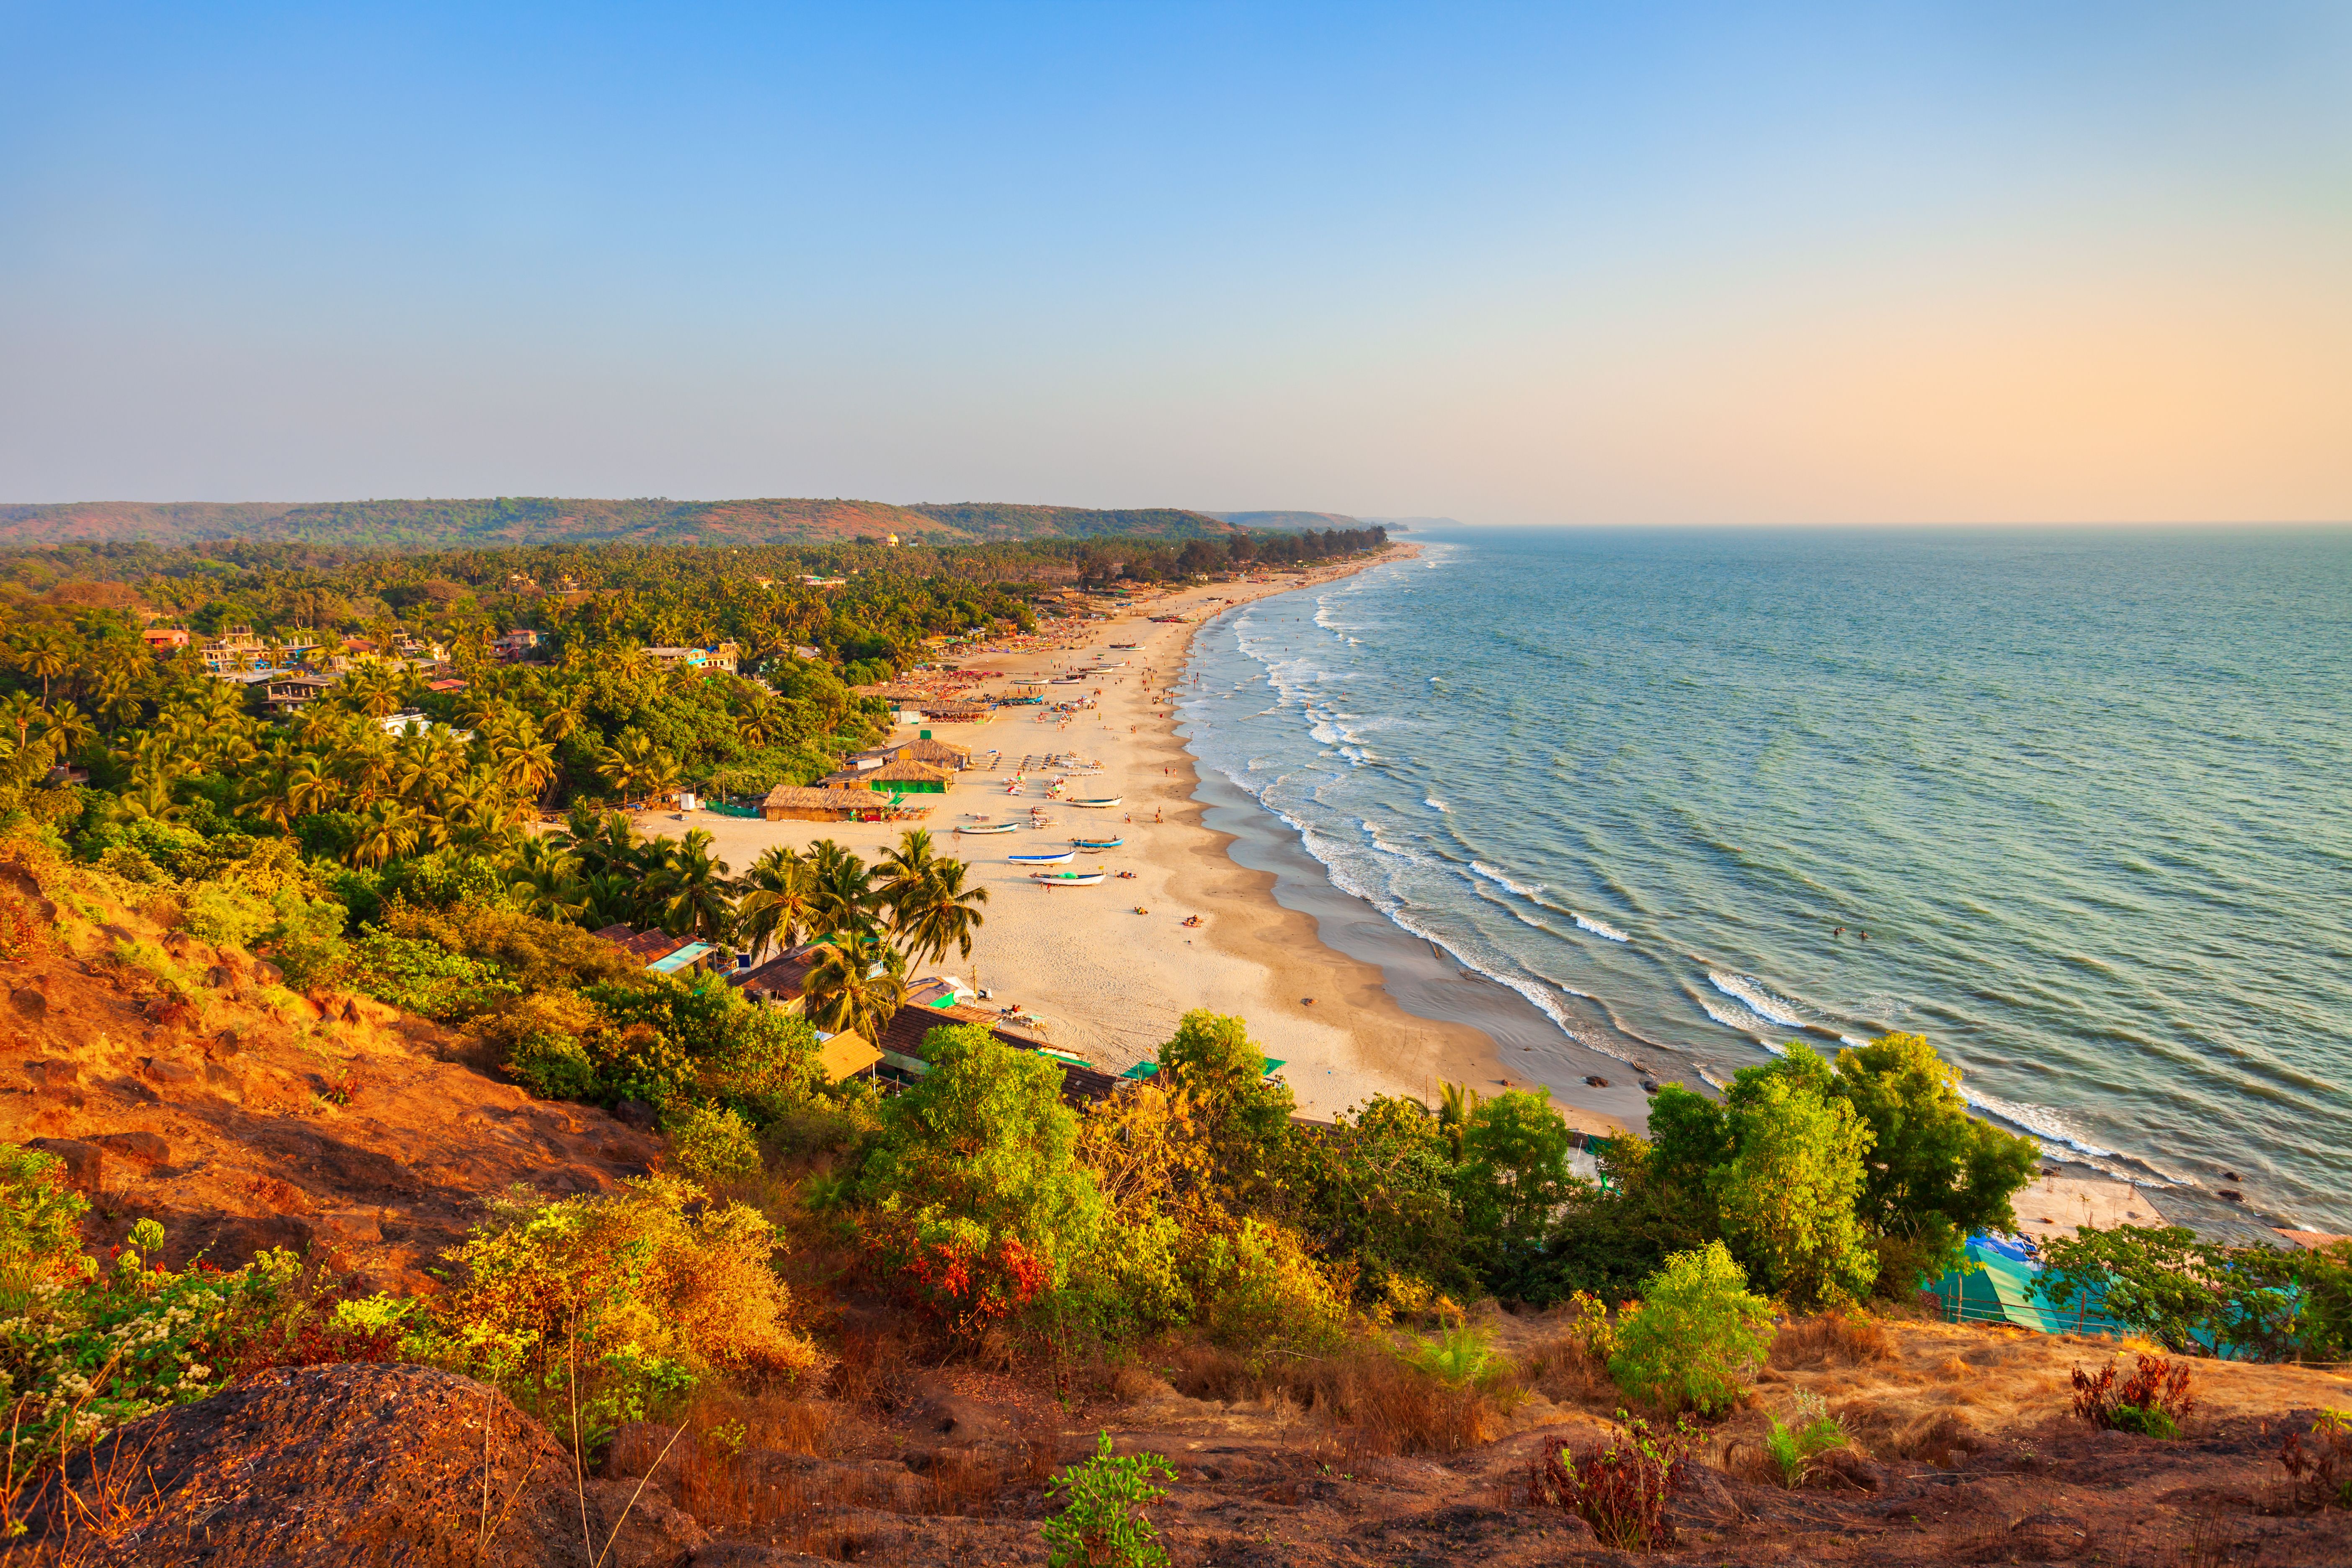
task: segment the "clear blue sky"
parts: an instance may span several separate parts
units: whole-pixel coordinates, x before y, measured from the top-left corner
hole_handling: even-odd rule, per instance
[[[0,499],[306,499],[425,494],[815,495],[1446,513],[1490,522],[2292,520],[2352,515],[2352,5],[2321,5],[901,6],[0,6]]]

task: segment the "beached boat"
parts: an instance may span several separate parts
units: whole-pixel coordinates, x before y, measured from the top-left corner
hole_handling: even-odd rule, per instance
[[[1059,804],[1071,806],[1093,809],[1107,809],[1118,807],[1123,804],[1123,797],[1106,797],[1102,798],[1071,798],[1060,800]]]
[[[1123,836],[1106,838],[1075,838],[1069,841],[1076,850],[1105,850],[1121,847],[1124,842]]]
[[[1032,853],[1012,854],[1006,857],[1008,863],[1018,865],[1045,865],[1065,863],[1075,858],[1076,850],[1064,850]]]
[[[1015,831],[1020,825],[1011,822],[958,826],[955,830],[958,834],[997,834]]]
[[[1099,885],[1106,879],[1106,872],[1099,870],[1088,872],[1071,871],[1033,873],[1029,879],[1042,886],[1090,887]]]

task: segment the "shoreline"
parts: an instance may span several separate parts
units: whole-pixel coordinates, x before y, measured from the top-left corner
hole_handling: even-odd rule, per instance
[[[1173,697],[1202,626],[1238,605],[1317,586],[1419,552],[1403,542],[1368,560],[1275,581],[1219,584],[1163,595],[1037,646],[973,649],[953,658],[955,667],[991,672],[966,690],[1045,689],[1051,702],[1081,698],[1094,706],[1060,715],[1045,709],[1002,709],[987,721],[906,727],[971,749],[971,764],[943,795],[909,797],[930,808],[919,823],[765,822],[707,813],[663,814],[641,825],[650,834],[709,831],[716,855],[739,872],[766,847],[830,838],[872,863],[909,826],[929,830],[938,853],[967,861],[970,883],[990,892],[974,952],[919,971],[955,976],[1045,1020],[1045,1037],[1114,1073],[1155,1056],[1184,1012],[1197,1007],[1243,1017],[1294,1090],[1301,1116],[1324,1120],[1381,1093],[1434,1101],[1443,1082],[1465,1082],[1484,1094],[1539,1081],[1511,1060],[1531,1019],[1559,1043],[1558,1029],[1515,993],[1466,973],[1367,905],[1337,890],[1286,824],[1198,762],[1183,741]],[[1057,847],[1076,835],[1124,837],[1123,847],[1084,858],[1119,875],[1093,889],[1041,888],[1004,853]],[[1605,1133],[1626,1122],[1554,1085],[1554,1100],[1572,1127]],[[1025,821],[1041,807],[1047,826],[1015,836],[959,837],[955,828],[982,816]],[[1121,797],[1121,807],[1098,812],[1055,804],[1045,792],[1054,777],[1070,777],[1074,794]],[[1039,686],[1073,668],[1109,666],[1083,686]],[[1183,615],[1181,625],[1150,621],[1151,615]]]
[[[1516,990],[1467,966],[1433,942],[1408,931],[1373,905],[1333,883],[1328,868],[1307,851],[1299,830],[1192,753],[1188,736],[1178,736],[1202,828],[1225,858],[1252,876],[1252,890],[1294,916],[1299,933],[1341,963],[1368,973],[1381,1010],[1459,1041],[1465,1054],[1448,1060],[1449,1072],[1433,1070],[1417,1096],[1435,1105],[1438,1085],[1459,1080],[1486,1096],[1499,1090],[1549,1088],[1554,1107],[1571,1129],[1598,1135],[1645,1131],[1647,1102],[1627,1061],[1583,1047]],[[1539,1047],[1550,1060],[1566,1060],[1572,1070],[1561,1083],[1511,1059]],[[1219,617],[1187,629],[1181,655],[1189,667],[1193,635]],[[1580,1081],[1587,1072],[1610,1079],[1612,1089],[1595,1090]]]

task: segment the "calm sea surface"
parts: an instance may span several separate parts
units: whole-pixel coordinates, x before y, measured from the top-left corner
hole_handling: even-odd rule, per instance
[[[2067,1154],[2140,1181],[2242,1188],[2251,1205],[2310,1226],[2352,1231],[2352,534],[1679,533],[1453,531],[1423,534],[1423,557],[1235,610],[1199,637],[1182,708],[1194,752],[1291,824],[1339,887],[1521,994],[1585,1046],[1715,1082],[1795,1038],[1826,1050],[1894,1028],[1923,1033],[1962,1067],[1975,1105]]]

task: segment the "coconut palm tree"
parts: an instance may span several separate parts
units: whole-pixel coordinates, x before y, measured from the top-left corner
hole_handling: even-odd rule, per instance
[[[582,858],[551,835],[526,837],[518,848],[509,883],[509,891],[532,913],[552,921],[578,921],[589,909],[589,892],[580,875]]]
[[[396,801],[380,801],[362,823],[360,839],[352,852],[353,860],[363,867],[378,868],[413,849],[419,838],[420,824],[415,814]]]
[[[881,882],[876,896],[878,906],[895,910],[901,897],[913,898],[937,861],[929,832],[919,828],[903,830],[898,847],[887,852],[875,869]]]
[[[807,856],[811,886],[809,928],[813,935],[823,938],[843,931],[869,931],[874,923],[875,894],[872,871],[857,858],[830,839],[819,839],[811,845]]]
[[[989,900],[986,887],[964,887],[967,865],[953,859],[933,859],[918,880],[905,887],[894,882],[890,892],[893,933],[911,959],[939,962],[951,946],[964,958],[971,956],[976,930],[985,921],[978,907]]]
[[[19,667],[26,673],[42,680],[42,702],[45,706],[49,700],[51,680],[71,668],[72,657],[63,638],[50,631],[37,631],[27,634],[19,640],[17,647]]]
[[[871,930],[848,929],[825,936],[805,982],[804,1016],[818,1028],[832,1033],[853,1032],[877,1042],[906,999],[906,961],[904,955]]]
[[[15,730],[16,749],[20,752],[26,746],[29,731],[47,717],[44,708],[27,693],[19,691],[11,694],[0,706],[0,725]]]
[[[710,853],[711,835],[705,829],[689,830],[682,842],[656,840],[661,847],[661,857],[645,884],[646,896],[656,907],[663,930],[714,942],[723,938],[733,919],[725,862],[716,860]]]
[[[755,957],[764,956],[771,946],[793,947],[811,921],[814,879],[809,864],[788,847],[773,846],[763,851],[737,884],[736,926],[739,938],[750,944]]]
[[[96,739],[98,733],[89,717],[69,700],[56,704],[46,715],[45,732],[54,742],[59,758],[68,758],[80,752]]]

